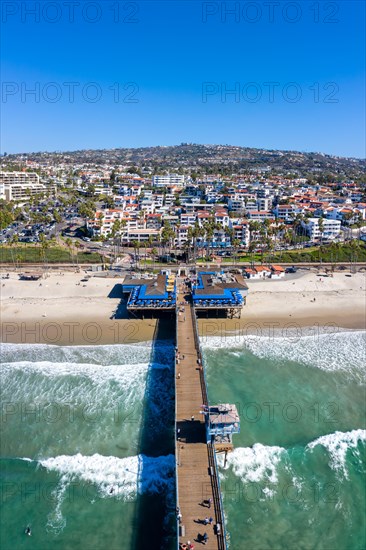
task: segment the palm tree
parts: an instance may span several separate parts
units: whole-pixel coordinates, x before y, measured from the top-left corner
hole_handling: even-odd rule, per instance
[[[74,265],[74,260],[72,246],[73,246],[73,242],[71,238],[69,237],[64,240],[65,244],[68,249],[70,257],[70,259],[73,265]]]
[[[154,246],[154,248],[152,248],[151,253],[153,261],[153,270],[155,270],[155,261],[157,254],[157,250]]]
[[[205,236],[205,239],[207,243],[207,255],[209,258],[210,254],[210,249],[212,244],[212,240],[214,233],[214,224],[210,221],[205,223],[203,227]]]
[[[120,238],[119,236],[121,228],[121,221],[118,219],[116,219],[113,224],[111,232],[111,236],[113,240],[113,249],[114,261],[115,261],[117,256],[119,256],[119,246]]]
[[[232,244],[234,255],[234,265],[236,265],[237,259],[237,252],[240,245],[240,240],[236,239],[234,239],[232,240]]]
[[[139,249],[141,245],[141,244],[139,241],[135,240],[130,244],[132,244],[134,252],[134,254],[136,265],[136,269],[138,269],[139,265],[140,256],[139,255]]]
[[[260,229],[261,225],[258,221],[252,220],[249,223],[250,241],[252,241],[253,235],[253,233],[258,232]]]
[[[75,244],[76,252],[75,257],[76,255],[76,263],[78,267],[79,265],[79,252],[82,248],[82,244],[78,241],[76,241]]]
[[[11,255],[14,266],[15,269],[18,265],[17,258],[17,246],[19,239],[18,240],[18,235],[14,234],[10,242],[11,247],[10,250]]]
[[[150,251],[151,251],[153,244],[154,240],[151,234],[148,238],[147,243],[147,244],[150,249]],[[145,249],[145,265],[146,263],[147,257],[146,248]]]
[[[47,265],[47,256],[46,252],[49,247],[49,243],[45,238],[43,234],[42,234],[40,238],[41,252],[41,258],[43,262],[44,268],[44,272],[45,272],[48,266]]]
[[[164,226],[162,232],[162,237],[161,235],[162,242],[164,246],[168,245],[169,255],[170,257],[171,253],[172,239],[174,239],[175,235],[175,233],[169,222],[165,221]]]
[[[322,243],[323,238],[324,226],[324,218],[321,216],[318,220],[318,226],[320,234],[320,242]]]
[[[299,213],[300,214],[297,214],[293,223],[293,226],[296,234],[301,234],[302,236],[304,235],[302,221],[303,223],[304,218],[303,214]]]

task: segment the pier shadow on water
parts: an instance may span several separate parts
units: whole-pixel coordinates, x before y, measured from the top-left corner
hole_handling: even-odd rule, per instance
[[[139,492],[136,510],[132,548],[136,550],[176,548],[175,491],[174,425],[175,415],[174,370],[175,320],[171,318],[159,318],[157,322],[152,347],[147,377],[139,444]],[[170,456],[172,467],[167,477],[162,470],[156,473],[165,479],[159,488],[159,480],[156,493],[144,492],[144,486],[150,485],[151,467],[151,459]]]

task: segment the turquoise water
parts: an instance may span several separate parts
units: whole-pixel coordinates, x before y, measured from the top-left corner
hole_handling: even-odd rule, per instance
[[[173,342],[156,342],[153,351],[150,344],[78,347],[61,347],[41,345],[2,345],[1,394],[2,409],[1,434],[1,549],[44,548],[124,549],[146,547],[141,531],[141,510],[154,505],[146,524],[164,519],[161,536],[168,547],[172,534],[169,522],[174,514],[174,457],[172,453],[174,432],[171,423],[167,426],[167,402],[174,415],[172,378]],[[152,453],[146,433],[156,442]],[[32,537],[25,536],[24,531],[28,524],[32,530]]]
[[[39,345],[2,345],[1,392],[1,509],[0,520],[1,550],[29,548],[40,549],[122,549],[156,547],[170,548],[174,542],[174,513],[175,499],[172,417],[173,412],[173,344],[162,340],[153,349],[149,343],[129,345],[66,347]],[[231,549],[269,550],[288,549],[360,550],[366,548],[365,527],[365,381],[364,374],[366,333],[346,332],[341,334],[303,337],[299,339],[269,338],[252,336],[202,339],[205,354],[210,401],[236,403],[241,416],[241,433],[233,437],[235,449],[226,462],[219,457],[224,506]],[[161,524],[160,543],[154,546],[154,528]],[[24,529],[31,525],[32,537],[25,537]]]
[[[365,356],[366,332],[347,332],[333,335],[307,336],[295,340],[251,336],[203,339],[210,401],[236,403],[241,417],[241,432],[234,437],[235,451],[229,455],[226,465],[222,456],[219,460],[224,507],[231,548],[239,550],[245,548],[263,550],[289,548],[305,549],[360,550],[366,548],[365,513],[366,434],[365,427]]]

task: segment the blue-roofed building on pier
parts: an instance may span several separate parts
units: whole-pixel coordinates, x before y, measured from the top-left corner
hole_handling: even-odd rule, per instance
[[[198,311],[222,310],[226,311],[227,315],[232,318],[241,316],[241,310],[245,304],[248,293],[248,287],[242,275],[237,274],[230,272],[218,271],[200,271],[197,275],[196,280],[192,285],[192,298],[194,307]]]

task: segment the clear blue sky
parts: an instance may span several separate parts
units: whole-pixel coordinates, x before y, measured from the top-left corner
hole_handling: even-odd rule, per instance
[[[47,151],[177,144],[184,142],[227,144],[276,149],[292,149],[360,157],[365,157],[365,7],[362,1],[306,1],[222,2],[170,1],[118,2],[113,0],[66,2],[59,0],[57,11],[53,2],[8,2],[2,1],[2,45],[1,152]],[[35,15],[27,12],[38,4],[40,10]],[[235,14],[225,13],[236,5],[239,9]],[[236,90],[235,94],[224,94],[228,90]],[[91,102],[97,93],[100,100]],[[26,92],[35,89],[36,95]]]

